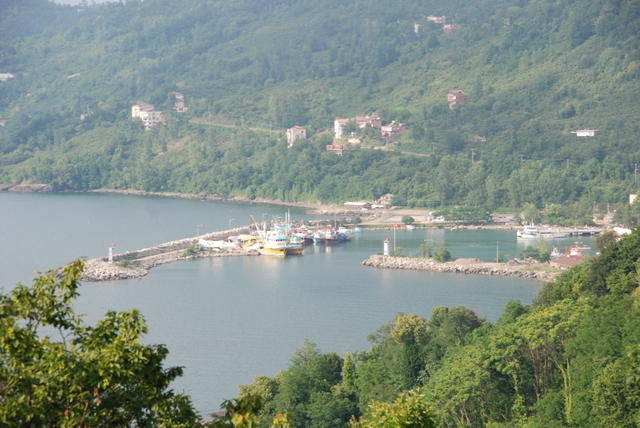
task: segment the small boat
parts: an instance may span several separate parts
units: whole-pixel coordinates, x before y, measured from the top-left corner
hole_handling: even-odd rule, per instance
[[[562,257],[562,255],[556,247],[554,247],[550,254],[550,258],[552,258],[554,259]]]
[[[588,245],[584,244],[581,242],[577,242],[573,244],[578,247],[582,250],[591,250],[591,247]]]

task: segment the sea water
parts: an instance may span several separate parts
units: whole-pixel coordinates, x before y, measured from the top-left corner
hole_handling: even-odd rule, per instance
[[[75,312],[86,314],[87,323],[93,323],[111,309],[120,311],[138,308],[148,322],[149,330],[144,342],[165,344],[171,352],[165,364],[185,367],[185,375],[171,386],[176,390],[190,395],[196,407],[203,415],[219,410],[220,402],[237,396],[238,384],[250,384],[256,375],[274,376],[286,368],[294,352],[307,340],[316,343],[322,352],[344,353],[369,350],[367,337],[400,313],[413,313],[429,319],[433,307],[465,305],[491,322],[496,322],[509,299],[529,304],[541,287],[541,283],[531,279],[380,269],[362,266],[360,262],[372,254],[381,253],[385,238],[411,256],[421,244],[448,248],[454,256],[491,261],[500,253],[514,257],[528,245],[536,246],[537,242],[517,241],[514,230],[418,230],[390,229],[351,234],[352,242],[329,246],[316,244],[306,248],[301,256],[281,258],[263,256],[201,259],[176,262],[155,268],[143,279],[82,284]],[[173,240],[249,224],[251,214],[258,220],[284,216],[285,207],[265,204],[234,204],[183,199],[114,195],[80,194],[19,194],[1,193],[0,197],[1,279],[6,293],[18,280],[27,284],[35,271],[59,267],[81,256],[92,257],[104,256],[113,242],[117,252],[140,249]],[[317,219],[300,208],[291,208],[291,218],[300,220]],[[572,239],[548,240],[548,244],[562,251]],[[593,238],[583,238],[584,243],[593,243]]]

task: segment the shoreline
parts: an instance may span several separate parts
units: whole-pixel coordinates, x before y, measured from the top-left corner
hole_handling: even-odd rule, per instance
[[[521,265],[511,265],[508,263],[491,263],[482,261],[478,259],[460,259],[451,262],[439,263],[427,258],[400,257],[396,257],[381,255],[372,255],[367,259],[360,263],[365,266],[387,269],[420,270],[424,271],[446,273],[469,274],[500,276],[508,276],[522,278],[529,278],[547,282],[557,279],[561,272],[535,271]]]
[[[116,194],[140,196],[150,196],[187,199],[197,199],[205,201],[216,201],[228,203],[260,204],[308,208],[307,214],[323,215],[327,216],[362,217],[362,222],[351,226],[359,226],[372,230],[393,229],[395,224],[402,224],[402,218],[405,214],[415,218],[414,226],[417,230],[424,229],[447,228],[458,226],[463,223],[454,221],[442,223],[435,223],[426,221],[425,215],[430,209],[405,208],[401,209],[376,209],[362,212],[356,209],[350,209],[344,206],[333,203],[324,203],[307,201],[301,202],[286,202],[262,198],[251,199],[244,197],[227,197],[203,193],[193,194],[174,192],[152,192],[140,190],[120,189],[96,189],[72,191],[55,191],[51,185],[40,184],[26,185],[0,184],[0,192],[5,191],[19,193],[85,193]],[[523,227],[516,224],[509,225],[505,224],[483,224],[481,229],[517,230]],[[598,227],[585,227],[584,230],[602,230],[604,226]],[[572,228],[565,228],[567,233],[573,233]]]

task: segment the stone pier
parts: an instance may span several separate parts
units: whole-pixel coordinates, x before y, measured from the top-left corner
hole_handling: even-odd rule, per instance
[[[249,252],[241,249],[209,250],[199,251],[192,255],[185,256],[185,251],[192,245],[196,245],[199,239],[204,239],[217,241],[225,239],[231,236],[249,233],[251,228],[247,226],[224,231],[210,233],[201,236],[168,242],[149,248],[113,255],[113,263],[109,263],[108,256],[87,260],[84,271],[81,277],[81,281],[95,282],[102,281],[139,278],[145,276],[151,268],[167,263],[182,260],[211,257],[224,257],[256,255],[256,252]]]
[[[555,280],[558,276],[560,272],[546,267],[547,270],[538,270],[530,266],[514,265],[507,263],[490,263],[477,259],[460,259],[453,262],[439,263],[427,258],[395,257],[380,255],[373,255],[360,263],[363,265],[377,268],[418,270],[434,272],[470,274],[504,276],[535,279],[547,282]]]

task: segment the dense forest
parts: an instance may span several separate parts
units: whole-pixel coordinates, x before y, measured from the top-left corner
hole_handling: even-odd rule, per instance
[[[567,211],[582,212],[622,203],[638,189],[637,172],[640,155],[635,139],[639,129],[637,99],[640,94],[640,3],[636,0],[514,0],[454,2],[404,0],[390,4],[361,0],[356,2],[288,0],[197,1],[147,0],[72,7],[56,5],[43,0],[7,0],[0,5],[0,72],[16,76],[0,83],[0,141],[0,184],[45,183],[60,191],[107,188],[198,193],[298,201],[342,202],[355,199],[373,200],[386,193],[394,194],[396,205],[423,207],[478,205],[519,208],[528,202],[539,209],[561,203]],[[357,130],[361,144],[348,144],[342,157],[324,150],[333,142],[333,119],[376,113],[386,125],[392,121],[405,123],[410,131],[391,140],[370,127]],[[165,112],[167,123],[145,131],[139,122],[131,120],[131,105],[144,101]],[[283,129],[296,125],[305,126],[308,137],[287,148]],[[456,89],[466,92],[466,103],[449,109],[446,92]],[[184,94],[189,111],[179,114],[172,110],[175,91]],[[458,27],[447,33],[428,16],[443,16]],[[597,129],[595,137],[578,137],[573,132],[582,129]],[[637,221],[638,212],[626,215],[626,222]]]

